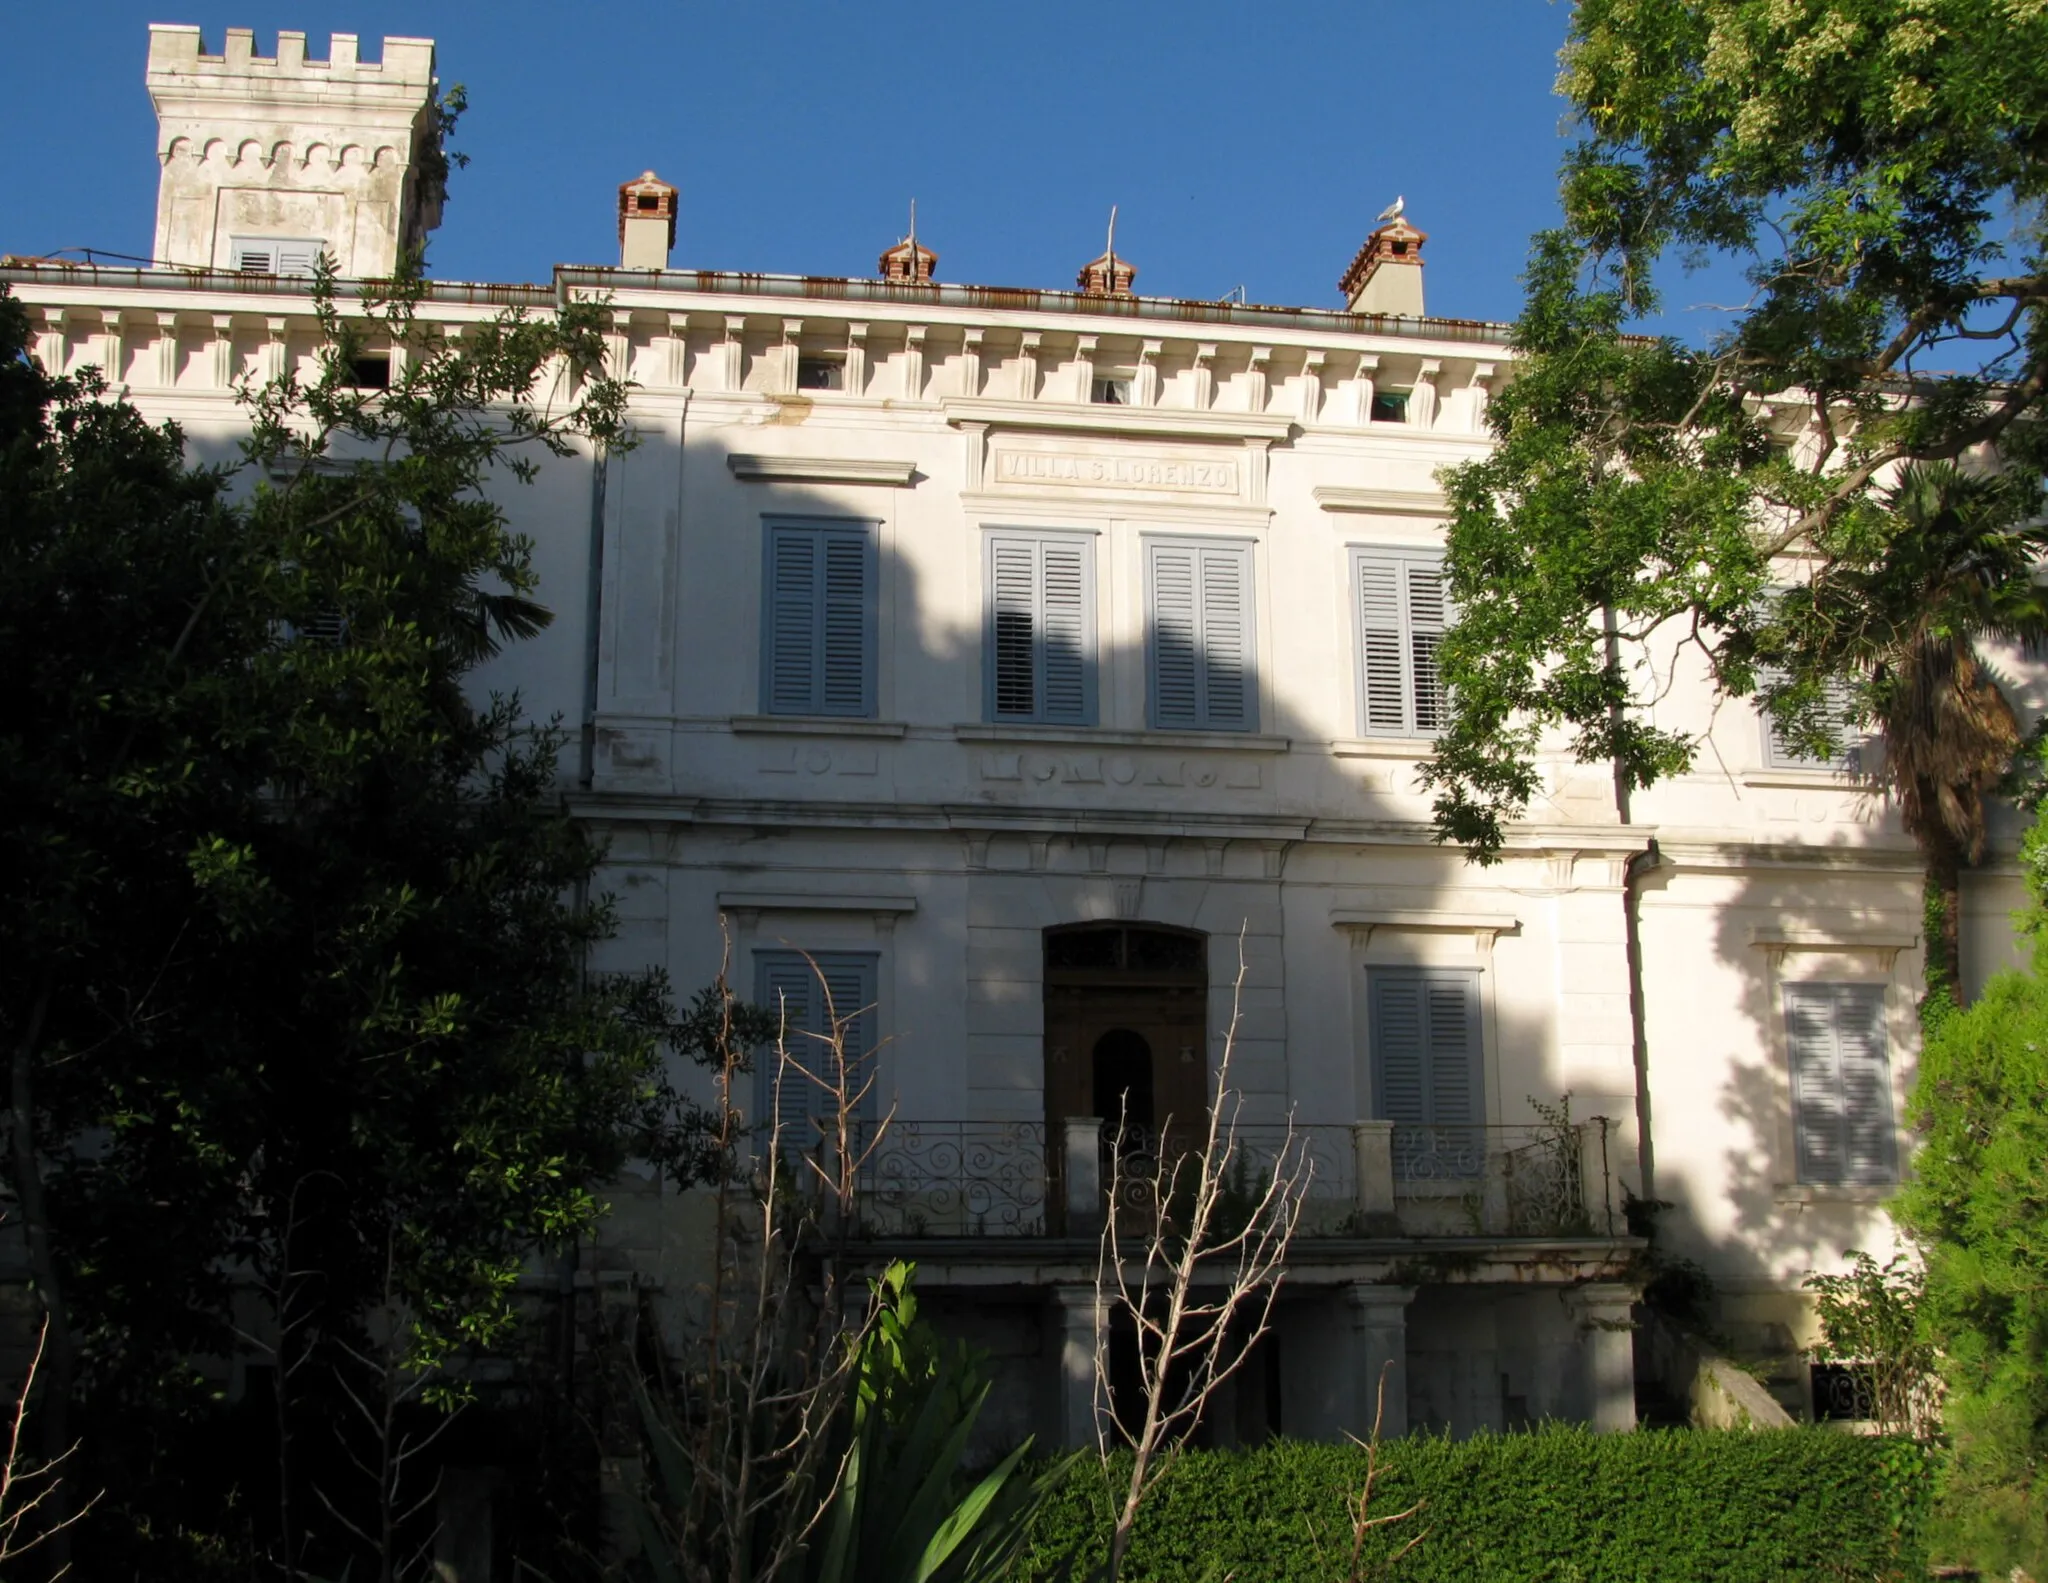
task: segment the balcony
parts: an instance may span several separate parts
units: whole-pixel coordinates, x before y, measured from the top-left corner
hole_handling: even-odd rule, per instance
[[[1299,1161],[1309,1171],[1297,1240],[1612,1238],[1622,1232],[1619,1196],[1610,1161],[1613,1123],[1599,1116],[1579,1122],[1423,1127],[1375,1121],[1336,1125],[1240,1125],[1225,1171],[1226,1192],[1249,1199]],[[1123,1206],[1149,1206],[1173,1139],[1125,1138],[1120,1171],[1112,1172],[1112,1141],[1095,1118],[1070,1118],[1049,1141],[1044,1122],[892,1121],[862,1161],[855,1178],[855,1236],[871,1240],[1093,1238],[1102,1226],[1113,1181]]]

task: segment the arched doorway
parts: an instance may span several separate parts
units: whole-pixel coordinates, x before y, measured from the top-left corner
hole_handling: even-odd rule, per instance
[[[1162,1130],[1171,1152],[1195,1139],[1203,1123],[1207,1101],[1207,1002],[1206,937],[1200,933],[1154,925],[1112,923],[1072,925],[1044,932],[1045,1098],[1049,1151],[1057,1163],[1067,1118],[1092,1115],[1102,1120],[1105,1139],[1114,1137],[1122,1121],[1126,1154],[1155,1152]],[[1064,1191],[1054,1191],[1054,1204],[1064,1206]]]

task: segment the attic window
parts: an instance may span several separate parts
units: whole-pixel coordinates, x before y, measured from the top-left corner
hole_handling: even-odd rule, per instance
[[[1372,398],[1369,417],[1371,422],[1403,423],[1407,422],[1409,391],[1376,391]]]
[[[844,389],[845,367],[843,359],[829,356],[800,356],[797,365],[797,389],[835,391]]]
[[[353,359],[350,366],[350,385],[359,389],[388,389],[391,382],[391,359],[388,353],[367,355]]]
[[[1127,376],[1118,375],[1093,379],[1090,399],[1093,403],[1126,406],[1132,403],[1132,380]]]

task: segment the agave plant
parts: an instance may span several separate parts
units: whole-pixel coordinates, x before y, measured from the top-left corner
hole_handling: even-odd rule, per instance
[[[801,1543],[789,1544],[789,1534],[714,1535],[726,1565],[714,1575],[741,1583],[997,1583],[1015,1564],[1038,1506],[1072,1467],[1072,1459],[1057,1460],[1033,1474],[1022,1468],[1032,1443],[1028,1438],[979,1479],[962,1472],[963,1457],[991,1387],[977,1357],[961,1343],[946,1343],[918,1313],[911,1265],[898,1262],[872,1284],[871,1321],[845,1344],[854,1349],[848,1385],[826,1431],[833,1441],[816,1477],[769,1506],[766,1521],[799,1527]],[[707,1576],[706,1557],[683,1538],[692,1528],[674,1516],[705,1508],[699,1481],[748,1471],[711,1466],[692,1449],[705,1441],[690,1430],[691,1405],[643,1385],[638,1396],[655,1476],[636,1513],[646,1559],[657,1583],[698,1583]],[[741,1435],[721,1438],[729,1445],[745,1443]]]

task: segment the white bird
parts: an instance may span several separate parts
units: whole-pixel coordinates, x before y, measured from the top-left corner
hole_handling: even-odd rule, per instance
[[[1396,199],[1379,214],[1377,218],[1379,222],[1389,222],[1401,219],[1405,211],[1405,200],[1404,196],[1397,195]]]

